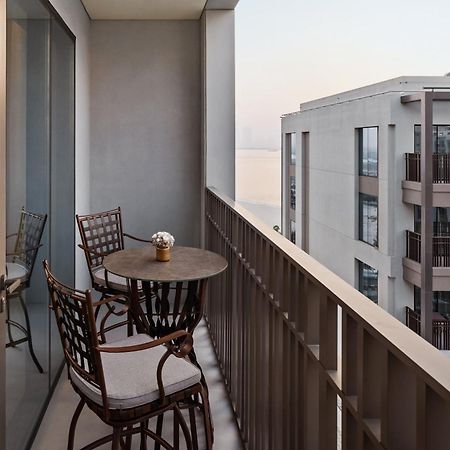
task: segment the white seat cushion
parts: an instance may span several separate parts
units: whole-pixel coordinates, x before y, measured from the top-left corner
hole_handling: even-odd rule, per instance
[[[19,263],[11,262],[6,262],[6,279],[9,283],[9,284],[14,281],[20,279],[24,281],[26,278],[28,274],[28,272],[27,268]]]
[[[127,279],[123,277],[108,272],[108,285],[112,288],[119,291],[124,292],[128,292]],[[102,267],[93,270],[94,278],[95,282],[102,286],[107,286],[105,278],[105,269]],[[141,289],[141,284],[142,283],[138,282],[138,288]]]
[[[101,353],[108,402],[111,409],[126,409],[150,403],[158,399],[159,395],[156,372],[159,361],[166,351],[166,347],[161,345],[153,348],[135,352],[123,353]],[[170,355],[163,368],[162,375],[166,396],[187,388],[200,382],[201,376],[201,371],[188,360]],[[97,404],[102,405],[101,393],[98,388],[82,378],[71,368],[71,377],[74,384],[89,398]],[[146,343],[152,340],[148,335],[140,334],[109,344],[103,346],[126,346]]]

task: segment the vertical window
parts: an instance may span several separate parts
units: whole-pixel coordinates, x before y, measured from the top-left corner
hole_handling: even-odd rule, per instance
[[[370,266],[358,260],[359,272],[359,291],[362,293],[375,303],[378,303],[378,271]]]
[[[294,176],[290,176],[290,206],[292,210],[295,210],[296,208],[296,177]]]
[[[450,154],[450,125],[433,125],[433,153],[438,154]],[[414,153],[421,153],[421,125],[415,125],[414,130]]]
[[[359,164],[359,175],[362,176],[378,177],[378,127],[367,127],[358,129]]]
[[[359,239],[375,247],[378,247],[378,197],[361,193],[359,195]]]
[[[286,148],[290,166],[291,165],[295,165],[296,163],[296,133],[287,133],[286,136]]]
[[[450,236],[450,208],[444,207],[433,207],[433,234],[436,236]],[[414,208],[414,232],[421,234],[421,206],[415,205]]]
[[[437,312],[441,314],[445,317],[450,316],[450,291],[433,291],[433,295],[432,304],[433,312]],[[421,288],[414,286],[414,311],[420,314],[421,310]]]
[[[296,223],[294,220],[290,220],[290,238],[291,242],[295,244],[296,242]]]

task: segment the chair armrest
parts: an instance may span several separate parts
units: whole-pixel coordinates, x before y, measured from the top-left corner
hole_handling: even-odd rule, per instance
[[[92,255],[98,257],[104,257],[109,255],[109,253],[101,252],[90,249],[86,247],[81,244],[78,244],[78,247],[82,249],[84,251],[91,254]]]
[[[106,343],[106,333],[114,329],[126,324],[126,322],[122,322],[107,326],[106,328],[106,323],[110,316],[113,315],[119,317],[127,314],[130,308],[130,303],[128,297],[124,295],[118,294],[119,295],[110,296],[93,303],[93,308],[98,308],[103,305],[106,305],[108,310],[106,314],[102,318],[100,322],[100,326],[98,334],[102,342],[102,343]],[[117,302],[120,304],[121,308],[117,310],[117,303],[111,306],[111,303],[114,303]]]
[[[185,331],[180,330],[158,339],[156,339],[146,343],[129,346],[113,347],[97,346],[96,349],[102,353],[125,353],[141,351],[156,347],[165,344],[169,344],[173,341],[178,340],[183,337],[185,338],[181,344],[177,345],[176,344],[169,346],[173,351],[175,356],[179,357],[183,357],[190,353],[192,349],[193,340],[191,334]]]
[[[151,243],[151,240],[148,240],[136,237],[127,233],[124,233],[124,236],[136,241],[148,243]]]
[[[39,245],[25,249],[25,250],[22,251],[25,253],[26,253],[37,250],[38,249],[43,246],[43,244],[39,244]],[[6,253],[6,256],[19,256],[22,252],[8,252],[10,253]]]
[[[6,239],[9,239],[10,238],[18,235],[18,233],[14,233],[12,234],[8,235],[7,234]]]

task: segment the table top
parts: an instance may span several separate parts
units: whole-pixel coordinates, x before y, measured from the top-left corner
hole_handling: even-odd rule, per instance
[[[112,253],[104,258],[103,265],[106,270],[116,275],[131,279],[144,281],[167,282],[200,280],[214,276],[222,272],[226,269],[228,264],[225,258],[218,254],[198,248],[175,246],[171,249],[171,260],[167,262],[160,262],[155,260],[155,248],[150,245],[143,247],[127,249]]]

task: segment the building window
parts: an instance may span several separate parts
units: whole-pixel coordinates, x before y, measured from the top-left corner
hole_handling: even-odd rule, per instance
[[[294,176],[290,176],[290,208],[293,210],[297,209],[296,208],[296,177]]]
[[[433,207],[433,232],[434,236],[450,236],[450,207]],[[414,208],[414,232],[421,234],[421,206],[415,205]]]
[[[296,242],[296,223],[294,220],[290,220],[290,238],[291,242],[295,244]]]
[[[362,176],[378,177],[378,127],[369,127],[367,128],[362,128],[358,129],[359,166],[359,175]]]
[[[433,153],[442,154],[450,154],[450,125],[433,125]],[[414,153],[421,153],[421,125],[415,125],[414,130]]]
[[[378,197],[366,194],[359,193],[359,239],[375,247],[378,247]]]
[[[366,296],[375,303],[378,303],[378,271],[370,266],[358,260],[359,271],[359,291]]]
[[[290,166],[291,165],[295,165],[296,163],[296,133],[287,133],[286,136],[286,148]]]
[[[433,298],[432,300],[433,312],[437,312],[441,314],[445,317],[449,319],[450,317],[450,291],[433,291]],[[421,310],[421,288],[414,286],[414,311],[420,314]]]

